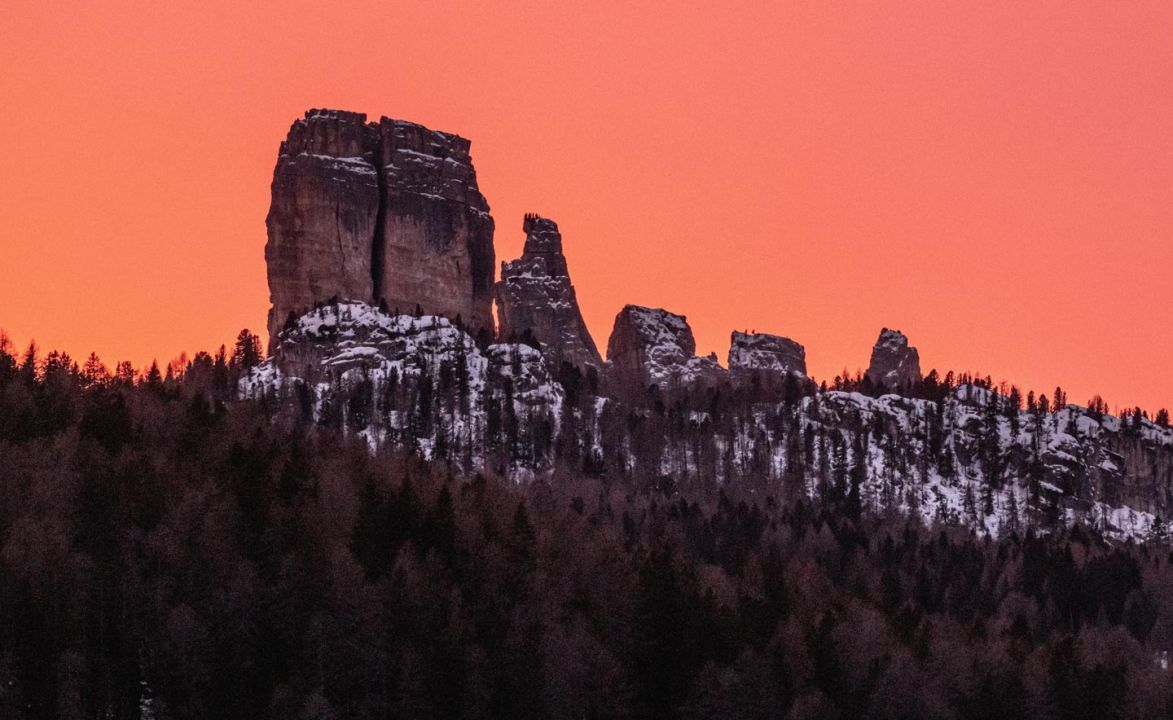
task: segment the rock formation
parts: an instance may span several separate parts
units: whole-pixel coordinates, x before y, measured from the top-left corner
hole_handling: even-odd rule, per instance
[[[608,381],[619,396],[638,401],[646,398],[649,386],[657,385],[661,392],[672,392],[689,387],[714,386],[725,379],[727,373],[718,363],[715,355],[697,357],[694,337],[685,317],[664,310],[628,305],[617,315],[608,344]]]
[[[890,389],[905,388],[920,381],[922,377],[919,362],[919,354],[915,347],[909,346],[907,337],[898,330],[883,328],[879,337],[872,351],[869,367],[866,373],[867,378],[874,384]]]
[[[731,379],[738,384],[753,384],[764,389],[779,389],[784,387],[787,377],[792,375],[797,379],[806,379],[805,349],[802,345],[788,338],[764,333],[746,333],[734,331],[731,337],[731,344],[728,356],[728,363]]]
[[[369,124],[364,114],[331,110],[309,110],[303,119],[294,122],[281,148],[273,179],[266,251],[271,304],[268,325],[271,345],[291,312],[296,315],[332,297],[376,303],[380,300],[407,313],[419,306],[424,312],[452,317],[460,315],[468,328],[492,330],[491,304],[494,266],[492,217],[478,189],[466,139],[388,118]]]
[[[291,126],[287,139],[281,144],[271,188],[271,205],[266,221],[268,237],[265,253],[272,306],[268,318],[270,345],[291,311],[299,315],[319,301],[335,296],[365,300],[372,298],[372,257],[379,205],[379,182],[373,160],[374,137],[363,114],[325,110],[312,110]]]
[[[469,153],[470,142],[458,136],[435,131],[413,123],[382,118],[378,125],[378,160],[382,173],[382,228],[374,248],[374,298],[384,300],[388,308],[411,312],[418,304],[424,313],[455,317],[460,314],[466,326],[474,330],[494,328],[491,311],[495,262],[493,243],[494,223],[487,204],[477,185],[476,176]]]
[[[567,360],[581,367],[600,367],[600,356],[583,323],[555,222],[527,215],[523,257],[502,266],[502,281],[494,287],[493,222],[477,186],[466,140],[397,120],[368,123],[362,114],[314,109],[292,125],[274,171],[266,253],[273,306],[269,318],[272,357],[242,373],[237,390],[243,397],[264,398],[292,421],[311,422],[362,437],[374,448],[390,445],[475,472],[490,470],[522,481],[553,473],[558,464],[614,479],[732,482],[793,486],[796,471],[810,482],[836,461],[835,437],[851,448],[851,474],[879,509],[918,513],[927,521],[966,524],[993,536],[1027,523],[1083,522],[1113,539],[1170,538],[1173,527],[1173,430],[1138,416],[1119,418],[1069,404],[1055,410],[1047,421],[1004,403],[996,415],[1000,454],[997,497],[979,510],[966,500],[989,492],[987,460],[993,390],[964,384],[942,398],[924,399],[899,394],[922,379],[917,351],[899,331],[884,328],[873,350],[866,377],[889,394],[820,390],[807,378],[804,348],[789,338],[733,332],[727,373],[713,357],[697,357],[695,340],[684,316],[629,304],[616,316],[601,384],[559,384],[554,368]],[[469,333],[492,328],[491,300],[499,302],[502,335],[531,333],[541,345],[479,342]],[[742,390],[733,404],[700,392],[730,380]],[[654,385],[665,404],[661,421],[647,409]],[[942,411],[951,421],[926,432],[923,418]],[[891,492],[907,468],[917,468],[917,482]],[[808,401],[778,404],[795,388],[814,396]],[[861,419],[884,431],[861,433]]]
[[[482,469],[492,464],[509,464],[510,473],[519,478],[551,463],[552,455],[544,450],[555,428],[565,396],[562,388],[552,377],[539,350],[522,344],[497,343],[481,349],[470,334],[442,316],[389,315],[364,302],[341,301],[324,303],[290,322],[278,337],[271,356],[240,379],[239,392],[246,397],[286,397],[300,416],[312,418],[317,424],[362,435],[373,448],[385,444],[416,448],[425,457],[457,458],[464,467]]]
[[[556,371],[566,361],[586,372],[587,368],[601,369],[602,362],[595,344],[583,320],[569,275],[562,247],[562,238],[554,221],[535,215],[526,215],[523,226],[526,237],[522,258],[501,264],[501,278],[496,287],[499,333],[502,338],[524,335],[528,330],[540,344],[548,366]]]

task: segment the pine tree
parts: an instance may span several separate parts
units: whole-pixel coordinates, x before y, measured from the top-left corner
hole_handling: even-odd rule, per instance
[[[30,387],[34,385],[39,376],[38,348],[35,341],[30,341],[29,345],[25,353],[19,369],[20,375],[26,384]]]
[[[110,371],[103,365],[101,360],[97,357],[97,353],[90,353],[85,365],[81,367],[81,376],[83,385],[90,386],[98,386],[105,385],[110,378]]]
[[[1065,408],[1068,403],[1067,395],[1061,388],[1057,386],[1054,391],[1052,405],[1052,411],[1057,413]]]
[[[156,389],[161,388],[162,384],[162,376],[157,361],[153,361],[145,376],[144,381],[149,388]]]
[[[259,364],[263,358],[261,339],[246,328],[241,330],[236,339],[233,354],[231,360],[231,367],[239,369],[249,369]]]
[[[17,364],[13,349],[12,343],[7,334],[0,330],[0,382],[5,381],[14,374],[17,368]]]

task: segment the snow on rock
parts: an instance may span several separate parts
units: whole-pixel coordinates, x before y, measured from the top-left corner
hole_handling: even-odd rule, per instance
[[[1070,404],[1053,412],[1014,408],[1007,398],[987,388],[966,384],[937,399],[818,390],[805,384],[801,396],[761,397],[728,406],[699,397],[649,406],[648,386],[659,385],[662,393],[694,383],[719,382],[725,373],[713,360],[695,357],[693,337],[683,317],[665,311],[629,306],[620,315],[610,348],[612,359],[606,396],[589,395],[582,385],[569,394],[554,378],[541,351],[525,343],[500,343],[481,347],[456,323],[439,316],[388,315],[360,301],[324,304],[285,325],[271,358],[247,372],[239,386],[241,396],[281,401],[285,411],[360,438],[371,447],[413,448],[426,457],[452,462],[467,470],[492,469],[520,481],[550,473],[559,452],[572,467],[592,467],[612,478],[669,479],[674,483],[749,483],[773,495],[852,493],[866,510],[917,514],[928,522],[968,526],[988,536],[1029,529],[1046,533],[1062,523],[1083,523],[1114,539],[1173,538],[1173,431],[1145,420],[1116,418]],[[762,349],[748,336],[733,366],[786,367],[775,353],[753,354]],[[634,401],[623,397],[628,372],[637,384]]]
[[[869,365],[866,375],[874,385],[892,389],[906,388],[921,380],[921,374],[918,350],[910,345],[906,336],[898,330],[883,328],[878,339],[873,348]]]
[[[867,470],[859,491],[864,504],[876,510],[892,509],[920,514],[926,521],[966,525],[991,535],[1032,527],[1046,533],[1057,522],[1081,522],[1116,540],[1171,536],[1173,515],[1159,509],[1171,507],[1168,488],[1173,479],[1173,434],[1153,425],[1127,434],[1116,417],[1098,418],[1087,409],[1072,405],[1052,414],[1009,408],[1007,399],[987,389],[963,385],[941,403],[891,394],[875,398],[858,393],[829,392],[806,398],[801,416],[803,425],[817,431],[836,433],[866,428],[866,446],[845,447],[844,457],[851,468],[862,463]]]
[[[797,392],[802,385],[811,383],[806,378],[805,348],[789,338],[763,333],[736,332],[732,333],[728,361],[731,380],[738,386],[753,388],[766,392],[785,390],[789,384],[791,392]]]
[[[279,334],[273,356],[248,372],[239,382],[241,396],[281,398],[316,422],[361,435],[374,449],[386,443],[417,448],[425,457],[461,458],[469,468],[479,468],[504,443],[511,461],[531,469],[547,466],[550,460],[533,451],[532,432],[554,432],[565,393],[552,379],[539,350],[521,344],[495,344],[482,351],[470,335],[445,317],[390,315],[359,301],[341,301],[317,307],[289,324]],[[522,421],[503,426],[503,418],[518,418]]]
[[[535,215],[527,215],[522,226],[527,235],[522,258],[502,264],[501,279],[495,288],[501,337],[530,335],[540,343],[548,365],[557,371],[565,361],[585,372],[594,367],[596,372],[603,367],[601,357],[582,317],[562,249],[562,237],[554,221]]]
[[[725,380],[727,373],[718,363],[714,355],[697,358],[695,340],[685,317],[665,310],[628,305],[618,313],[608,345],[608,376],[617,393],[636,402],[645,397],[649,387],[656,385],[661,392],[671,392],[690,386],[714,386]]]

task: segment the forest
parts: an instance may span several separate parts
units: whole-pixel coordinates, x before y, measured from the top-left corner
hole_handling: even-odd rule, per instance
[[[525,484],[389,444],[375,451],[357,434],[285,413],[263,399],[236,400],[236,378],[263,358],[257,338],[243,332],[234,347],[138,372],[126,362],[109,371],[95,355],[80,364],[61,352],[19,351],[0,340],[0,695],[0,718],[752,718],[1159,718],[1173,711],[1173,553],[1161,543],[1110,542],[1083,525],[1041,533],[1028,523],[993,537],[862,502],[850,472],[812,500],[761,482],[678,484],[658,475],[634,476],[568,462]]]

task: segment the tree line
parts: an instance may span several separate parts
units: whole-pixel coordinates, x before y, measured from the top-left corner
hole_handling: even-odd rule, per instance
[[[870,506],[859,497],[860,473],[844,449],[828,448],[827,488],[813,501],[772,484],[683,482],[651,472],[618,473],[609,461],[560,463],[551,477],[523,485],[390,446],[373,453],[355,434],[305,419],[274,423],[275,406],[233,399],[236,378],[260,357],[259,345],[244,334],[235,347],[141,373],[0,347],[0,718],[766,718],[1062,718],[1167,717],[1173,695],[1167,655],[1173,648],[1173,555],[1158,546],[1107,543],[1081,526],[1040,536],[1026,526],[994,539]],[[669,402],[636,438],[684,427],[688,412]],[[734,397],[711,407],[719,422],[732,421]],[[806,434],[786,433],[806,458]],[[819,476],[818,451],[804,473]],[[770,421],[793,422],[783,411]]]

